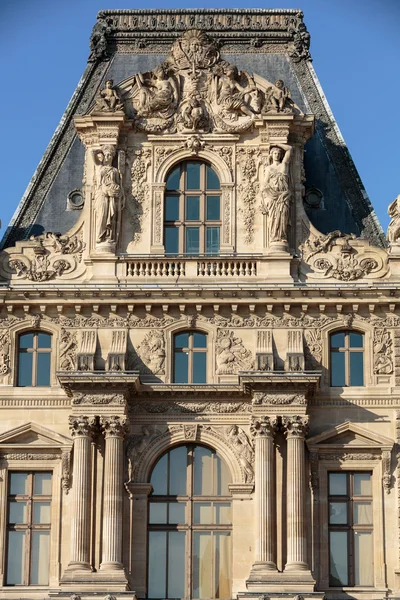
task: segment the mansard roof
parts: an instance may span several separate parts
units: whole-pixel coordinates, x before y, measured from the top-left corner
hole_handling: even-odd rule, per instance
[[[56,131],[3,239],[3,247],[12,246],[19,240],[48,231],[64,233],[74,226],[80,214],[78,210],[66,210],[68,194],[82,186],[85,148],[76,133],[73,118],[87,113],[93,105],[96,95],[106,80],[112,79],[116,85],[138,73],[149,72],[165,60],[174,41],[189,29],[205,30],[218,43],[222,59],[237,66],[239,70],[260,76],[271,82],[282,79],[290,90],[293,101],[305,113],[313,113],[316,118],[316,133],[306,144],[305,173],[305,190],[322,195],[323,200],[318,208],[305,204],[306,211],[313,225],[324,234],[334,230],[363,236],[379,247],[385,245],[384,235],[338,127],[328,105],[312,65],[309,49],[310,38],[299,10],[238,9],[140,10],[102,10],[92,31],[88,64]]]

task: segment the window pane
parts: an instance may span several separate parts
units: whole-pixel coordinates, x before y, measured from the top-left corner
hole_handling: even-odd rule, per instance
[[[230,524],[231,522],[231,505],[228,503],[219,503],[215,505],[216,517],[216,524]]]
[[[345,344],[345,334],[343,333],[336,333],[331,335],[331,347],[334,348],[343,348]]]
[[[194,495],[213,495],[212,466],[212,452],[207,448],[199,446],[195,448],[194,455]]]
[[[186,203],[185,210],[186,220],[191,221],[196,221],[200,220],[200,196],[186,196]]]
[[[355,473],[353,477],[354,477],[354,494],[362,496],[368,496],[372,495],[371,480],[371,475],[368,473]]]
[[[18,373],[18,386],[22,387],[27,386],[32,386],[32,368],[33,354],[31,353],[19,352]]]
[[[214,522],[213,513],[213,509],[212,505],[209,501],[208,503],[194,503],[194,511],[193,516],[195,524],[210,524]]]
[[[150,482],[153,487],[153,495],[167,495],[167,475],[168,459],[168,455],[164,454],[158,461],[153,469]]]
[[[332,496],[347,496],[347,478],[346,473],[329,473],[329,494]]]
[[[165,221],[174,221],[179,220],[179,196],[166,196],[165,203]]]
[[[34,502],[33,521],[36,524],[48,524],[51,522],[50,515],[50,502]]]
[[[164,230],[164,245],[166,254],[178,254],[179,250],[179,229],[175,227],[166,227]]]
[[[189,344],[189,333],[181,333],[175,335],[175,348],[188,348]]]
[[[214,170],[209,166],[206,167],[207,177],[207,190],[215,190],[220,189],[220,182],[218,177]]]
[[[199,254],[199,227],[186,227],[186,254]]]
[[[206,252],[209,254],[218,254],[220,249],[220,227],[206,227]]]
[[[347,477],[345,473],[329,473],[329,495],[347,495]]]
[[[170,451],[169,483],[169,495],[186,495],[186,481],[187,459],[187,446],[180,446]]]
[[[12,495],[23,494],[27,494],[28,473],[11,473],[10,478],[10,490],[9,494]]]
[[[373,555],[372,532],[355,532],[354,536],[355,556],[355,585],[374,586],[373,575]]]
[[[194,332],[193,335],[193,347],[196,348],[206,348],[207,339],[207,335],[202,333]]]
[[[188,352],[175,352],[174,365],[174,383],[188,383]]]
[[[10,531],[8,534],[8,546],[7,583],[9,585],[18,585],[24,583],[24,579],[25,575],[24,570],[25,548],[25,532],[19,531]]]
[[[214,561],[215,567],[215,598],[227,599],[231,597],[230,589],[231,571],[231,552],[230,533],[226,532],[219,532],[215,534],[215,557]]]
[[[19,348],[24,349],[29,348],[33,348],[33,342],[34,334],[32,333],[27,333],[19,336]]]
[[[213,598],[214,596],[212,587],[212,566],[213,558],[211,533],[207,532],[194,532],[193,537],[194,538],[193,543],[193,598]]]
[[[354,502],[354,523],[357,524],[369,525],[372,524],[372,504],[369,502]]]
[[[220,220],[220,196],[207,196],[206,203],[206,220]]]
[[[169,505],[169,516],[168,523],[173,524],[180,524],[185,523],[186,519],[185,515],[186,511],[186,504],[184,503],[171,502]]]
[[[345,353],[335,352],[331,352],[331,386],[336,387],[345,387]]]
[[[230,495],[229,491],[228,486],[231,482],[229,469],[224,461],[216,454],[214,456],[214,494],[219,495]]]
[[[34,495],[51,495],[52,490],[51,489],[51,477],[52,477],[51,473],[34,473]]]
[[[200,163],[186,163],[186,188],[189,190],[200,190]]]
[[[185,532],[169,532],[168,537],[168,598],[185,598]]]
[[[148,583],[148,598],[166,598],[166,554],[167,532],[153,532],[153,531],[149,533],[149,560]]]
[[[50,335],[46,333],[39,333],[37,334],[38,340],[38,348],[51,348],[51,335]]]
[[[21,524],[27,523],[27,502],[19,502],[11,501],[9,504],[9,523],[16,524],[16,523]]]
[[[201,384],[206,383],[206,352],[194,352],[193,355],[193,383]]]
[[[364,386],[363,365],[363,352],[350,352],[350,386]]]
[[[349,344],[351,348],[362,348],[363,346],[363,335],[359,333],[351,332],[349,334]]]
[[[36,386],[50,386],[50,364],[51,354],[46,352],[47,353],[37,353],[37,377]]]
[[[340,531],[334,532],[330,531],[330,585],[337,586],[348,585],[348,553],[347,532]]]
[[[167,184],[166,189],[169,190],[178,190],[180,186],[180,166],[178,166],[171,172],[167,179]]]
[[[167,503],[150,502],[150,506],[149,523],[153,524],[156,523],[160,523],[167,524]]]
[[[36,531],[32,533],[31,568],[31,584],[42,585],[48,585],[49,558],[50,532],[48,531]]]
[[[347,502],[329,502],[329,520],[330,524],[347,524]]]

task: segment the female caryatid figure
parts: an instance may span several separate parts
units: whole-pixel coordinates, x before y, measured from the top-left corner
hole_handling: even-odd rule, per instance
[[[124,199],[121,174],[117,168],[112,165],[113,158],[115,154],[115,148],[112,146],[103,146],[102,149],[94,152],[95,172],[95,182],[94,201],[96,229],[96,242],[99,244],[107,242],[113,244],[117,243],[120,226],[121,218],[121,213],[124,206]]]
[[[282,144],[271,147],[267,164],[264,168],[264,180],[262,190],[262,201],[261,210],[267,217],[267,223],[268,245],[278,247],[283,250],[287,250],[287,243],[291,194],[289,178],[289,167],[292,150],[290,146]]]

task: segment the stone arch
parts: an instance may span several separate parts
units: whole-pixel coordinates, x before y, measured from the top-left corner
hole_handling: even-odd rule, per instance
[[[238,454],[227,440],[227,434],[223,431],[218,431],[216,427],[193,424],[172,425],[162,432],[155,436],[150,436],[149,441],[140,453],[136,455],[132,443],[128,445],[127,451],[128,457],[132,464],[131,477],[134,483],[145,483],[149,481],[152,469],[157,460],[168,450],[175,446],[187,443],[194,443],[206,445],[216,451],[226,463],[230,471],[233,484],[251,483],[254,477],[249,477],[245,470]]]
[[[154,180],[153,184],[164,184],[168,173],[171,169],[182,161],[191,160],[202,160],[211,164],[211,165],[215,170],[220,180],[221,185],[233,185],[232,173],[226,162],[216,153],[206,147],[195,154],[186,148],[178,148],[168,155],[159,165],[155,172]]]

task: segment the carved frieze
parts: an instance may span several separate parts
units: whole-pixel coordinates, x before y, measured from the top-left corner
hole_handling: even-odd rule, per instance
[[[133,362],[133,368],[134,368],[157,375],[165,375],[165,340],[164,333],[157,329],[153,329],[146,334],[143,340],[136,349],[137,357]]]
[[[217,368],[216,373],[217,375],[234,374],[241,370],[250,370],[254,367],[254,363],[252,355],[250,351],[243,346],[243,341],[232,332],[221,330],[219,330],[216,341],[216,358]]]
[[[260,392],[255,392],[252,403],[255,405],[292,405],[290,404],[305,405],[306,403],[306,399],[304,394],[275,394]]]
[[[392,341],[391,333],[383,328],[375,328],[374,331],[373,345],[374,357],[374,374],[391,374],[393,370]]]
[[[173,400],[175,401],[160,402],[141,401],[130,406],[130,411],[134,413],[171,414],[199,414],[203,413],[224,414],[243,412],[247,413],[251,412],[251,404],[246,402],[214,402],[202,401],[194,402],[189,400],[181,401]]]
[[[73,395],[72,404],[75,405],[118,405],[120,406],[125,404],[125,398],[123,394],[117,393],[110,393],[88,394],[78,394]]]

